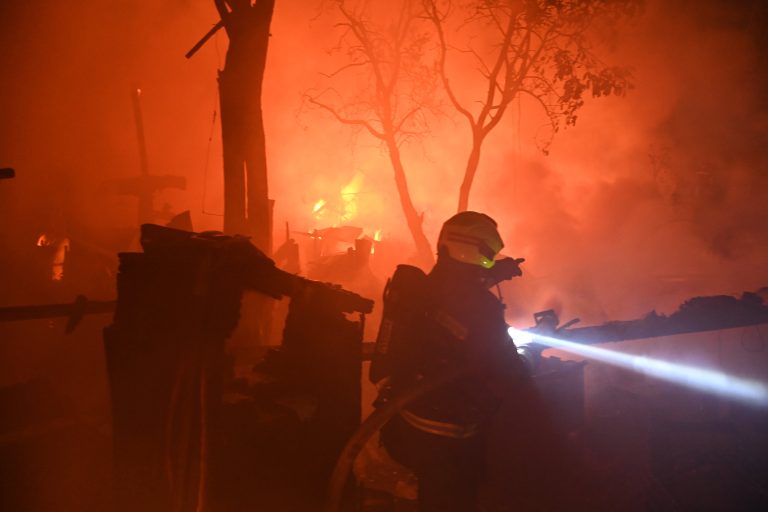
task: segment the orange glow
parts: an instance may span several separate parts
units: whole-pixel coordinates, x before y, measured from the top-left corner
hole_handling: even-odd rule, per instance
[[[537,146],[548,120],[531,96],[516,97],[483,145],[468,208],[487,213],[497,221],[506,256],[525,259],[522,276],[499,286],[509,324],[530,327],[533,312],[553,308],[563,320],[580,317],[582,326],[670,313],[689,297],[756,291],[768,285],[766,205],[768,201],[768,75],[764,1],[647,2],[646,15],[630,27],[599,26],[596,34],[606,45],[603,61],[633,68],[635,88],[625,96],[594,99],[587,90],[576,126],[558,131],[546,157]],[[15,179],[0,179],[0,278],[3,306],[68,303],[81,294],[97,301],[117,298],[118,253],[142,253],[138,209],[143,207],[162,226],[174,215],[189,210],[194,232],[223,230],[223,213],[246,205],[224,204],[222,113],[219,73],[227,63],[228,25],[211,38],[191,60],[183,55],[220,17],[214,1],[69,2],[50,0],[43,2],[4,2],[0,12],[2,69],[0,168],[14,167]],[[261,94],[259,136],[265,139],[273,249],[298,246],[298,267],[305,278],[327,261],[330,274],[360,236],[371,238],[370,257],[364,259],[381,290],[359,292],[377,302],[366,322],[365,341],[374,341],[382,312],[383,288],[398,264],[419,264],[398,191],[405,186],[433,256],[442,223],[453,214],[473,141],[464,116],[455,110],[438,82],[432,109],[409,114],[407,88],[397,98],[398,118],[423,124],[427,132],[408,129],[396,142],[408,183],[395,182],[392,158],[374,134],[384,129],[368,106],[375,83],[347,51],[334,52],[345,27],[336,6],[371,6],[371,18],[386,34],[402,3],[371,0],[330,1],[284,0],[276,1],[263,80],[252,91]],[[111,315],[87,316],[70,341],[61,341],[62,320],[20,324],[0,322],[0,387],[44,377],[62,397],[100,424],[82,425],[99,436],[85,448],[110,447],[110,429],[100,427],[111,415],[101,322],[110,323]],[[87,470],[53,459],[49,467],[39,461],[74,451],[47,434],[43,441],[57,450],[34,450],[34,460],[22,461],[19,475],[34,468],[34,479],[10,490],[35,489],[29,504],[56,503],[59,510],[76,510],[112,499],[110,487],[89,475],[92,460],[99,478],[110,479],[111,454],[82,453]],[[491,19],[485,29],[468,26],[446,33],[452,39],[446,67],[459,101],[477,115],[484,97],[482,57],[491,68],[496,29]],[[251,312],[261,308],[248,293],[239,330],[227,344],[227,354],[251,358],[268,347],[249,343],[265,334]],[[419,46],[408,47],[414,55],[399,68],[386,61],[385,74],[402,68],[415,79],[434,70],[435,34],[427,33]],[[341,118],[361,118],[369,127],[345,123],[306,102],[305,94],[321,92],[328,102],[345,108]],[[560,2],[439,2],[464,23],[464,5],[551,6]],[[132,101],[139,96],[149,177],[143,171]],[[184,176],[187,189],[158,188],[164,176]],[[288,299],[275,307],[273,330],[278,338]],[[264,154],[243,146],[249,165]],[[337,241],[343,226],[363,230]],[[43,476],[73,466],[63,478]],[[429,53],[423,64],[414,58],[422,48]],[[237,368],[254,367],[238,358]],[[751,355],[748,345],[733,348]]]
[[[635,68],[635,88],[624,98],[587,98],[576,125],[558,133],[546,158],[535,146],[540,127],[546,122],[537,105],[524,96],[515,101],[483,147],[469,205],[496,218],[509,256],[526,258],[524,278],[510,285],[508,315],[529,319],[531,312],[560,305],[585,322],[637,317],[654,308],[665,312],[690,296],[760,288],[768,279],[764,258],[768,237],[763,221],[766,192],[765,153],[759,150],[765,130],[763,70],[749,35],[719,21],[714,11],[685,9],[674,3],[649,0],[647,15],[621,33],[614,52],[606,52],[606,60]],[[222,229],[223,198],[220,109],[215,71],[224,67],[227,38],[223,31],[186,62],[179,54],[201,36],[202,20],[217,19],[214,2],[188,2],[170,18],[160,2],[139,2],[126,14],[107,2],[98,10],[86,10],[55,0],[43,11],[22,1],[5,16],[19,34],[29,33],[34,19],[41,44],[12,46],[10,62],[38,62],[23,73],[8,73],[9,93],[2,98],[8,131],[3,158],[25,172],[26,178],[0,183],[0,210],[20,236],[8,237],[42,245],[52,243],[38,232],[56,209],[66,210],[66,224],[82,229],[94,243],[115,252],[131,248],[116,232],[136,225],[136,196],[96,193],[104,183],[138,175],[136,129],[130,114],[131,93],[141,93],[152,174],[186,174],[188,191],[157,191],[155,209],[191,210],[195,231]],[[396,263],[407,262],[414,252],[386,150],[365,131],[339,123],[325,112],[302,106],[301,93],[347,63],[347,55],[327,52],[339,42],[332,11],[311,25],[301,13],[305,2],[289,0],[275,9],[267,69],[262,92],[269,167],[269,194],[274,200],[274,227],[288,223],[297,233],[346,224],[362,227],[370,237],[379,229],[388,236],[374,246],[383,281]],[[454,213],[470,143],[461,118],[449,109],[430,119],[427,136],[404,139],[400,148],[411,198],[432,248],[443,221]],[[481,89],[474,54],[452,51],[447,64],[461,102],[473,106]],[[126,17],[126,27],[160,24],[144,38],[113,26],[117,15]],[[338,85],[338,99],[354,101],[358,74]],[[46,58],[50,40],[61,45],[56,59]],[[382,22],[391,3],[378,2]],[[74,22],[83,29],[75,34],[64,29]],[[723,50],[739,58],[720,59]]]

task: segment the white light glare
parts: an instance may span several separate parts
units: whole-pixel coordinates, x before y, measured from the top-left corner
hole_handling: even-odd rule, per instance
[[[520,346],[533,342],[612,365],[631,370],[656,378],[710,393],[727,396],[739,400],[763,406],[768,406],[768,386],[761,382],[734,377],[723,372],[687,366],[642,356],[623,353],[594,346],[576,343],[509,327],[507,332]]]

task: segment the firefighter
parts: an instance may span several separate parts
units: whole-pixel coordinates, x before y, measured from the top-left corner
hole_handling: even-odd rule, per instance
[[[381,442],[390,455],[398,462],[412,470],[418,478],[420,512],[469,512],[476,508],[478,486],[484,473],[485,431],[505,392],[518,379],[525,378],[525,370],[507,333],[503,303],[488,288],[502,280],[522,275],[519,265],[523,260],[508,258],[495,260],[503,245],[495,220],[482,213],[467,211],[454,215],[443,224],[437,246],[437,263],[429,274],[405,265],[399,266],[385,291],[383,319],[371,368],[371,379],[380,389],[380,403],[425,381],[456,372],[455,379],[417,399],[402,409],[381,431]]]

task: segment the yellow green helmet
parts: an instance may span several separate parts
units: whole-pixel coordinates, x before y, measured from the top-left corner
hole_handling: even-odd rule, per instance
[[[490,217],[482,213],[471,211],[464,211],[453,216],[444,223],[438,239],[438,254],[445,254],[452,259],[464,263],[480,266],[487,269],[492,268],[495,263],[494,259],[504,246],[497,229],[497,223]]]

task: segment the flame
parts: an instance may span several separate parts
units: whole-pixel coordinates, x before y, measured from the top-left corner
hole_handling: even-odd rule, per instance
[[[381,229],[377,229],[374,233],[373,238],[373,242],[371,246],[371,255],[375,254],[375,247],[377,243],[381,241],[382,237],[382,231]]]
[[[334,226],[344,224],[357,216],[359,212],[359,197],[362,186],[364,175],[358,172],[353,177],[350,182],[345,185],[329,202],[325,199],[320,199],[313,204],[312,213],[316,220],[324,220]]]
[[[314,205],[312,210],[315,217],[319,219],[321,215],[322,210],[323,210],[327,203],[325,199],[319,199]]]
[[[66,262],[67,254],[70,248],[70,240],[65,237],[61,238],[49,237],[46,233],[42,233],[37,239],[36,246],[41,247],[52,247],[54,250],[51,263],[51,280],[56,281],[61,281],[64,276],[64,267]]]
[[[359,195],[362,188],[364,177],[362,173],[357,172],[349,183],[343,187],[340,193],[342,204],[342,212],[340,218],[341,222],[347,222],[356,216],[359,210]]]
[[[52,271],[51,278],[55,281],[61,281],[64,276],[64,267],[70,246],[70,242],[68,238],[64,238],[56,243],[56,252],[53,259],[52,266]]]

